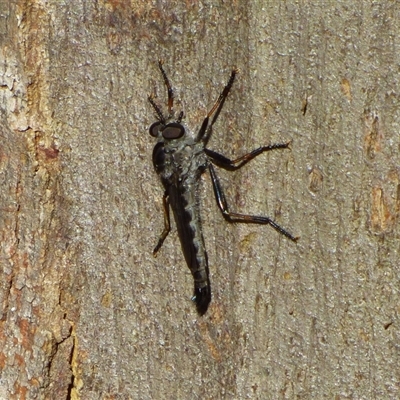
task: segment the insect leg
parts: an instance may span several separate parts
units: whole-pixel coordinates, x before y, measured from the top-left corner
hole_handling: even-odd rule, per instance
[[[244,215],[244,214],[233,213],[229,211],[226,199],[219,181],[214,170],[213,166],[209,163],[209,169],[213,185],[214,192],[217,203],[225,219],[230,222],[256,223],[257,224],[268,224],[272,226],[277,231],[291,240],[296,242],[299,237],[295,237],[271,219],[267,217],[263,216]]]
[[[159,60],[159,61],[158,65],[164,80],[164,82],[167,88],[168,92],[168,112],[170,116],[172,115],[173,101],[174,96],[173,95],[173,90],[169,80],[163,67],[163,60]]]
[[[164,221],[164,229],[162,233],[156,246],[153,251],[153,256],[156,257],[157,253],[161,247],[163,243],[170,231],[170,221],[169,206],[169,202],[167,193],[165,192],[163,196]]]
[[[207,155],[211,158],[212,162],[219,166],[223,168],[231,171],[236,170],[240,168],[254,158],[266,151],[278,149],[284,149],[289,148],[290,142],[286,142],[288,143],[276,144],[260,147],[236,159],[232,160],[214,151],[205,148],[204,150]]]
[[[154,100],[154,96],[153,95],[149,95],[148,98],[148,100],[156,112],[158,118],[160,122],[165,123],[165,119],[161,111],[160,107],[156,104]]]
[[[233,68],[229,79],[227,83],[216,102],[208,113],[202,124],[202,125],[196,139],[196,141],[202,140],[206,143],[211,135],[212,131],[212,126],[216,121],[221,111],[225,101],[234,82],[236,74],[240,71],[237,68]],[[214,114],[214,116],[209,126],[208,125],[210,117]]]

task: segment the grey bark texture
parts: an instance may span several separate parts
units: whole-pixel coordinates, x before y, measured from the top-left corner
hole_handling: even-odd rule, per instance
[[[0,399],[397,399],[400,395],[399,319],[400,105],[400,3],[391,2],[171,1],[48,1],[29,0],[0,2],[0,184]],[[295,245],[268,226],[226,224],[215,203],[209,177],[205,174],[199,199],[210,266],[213,297],[208,314],[199,318],[190,299],[193,285],[174,227],[156,259],[151,252],[163,228],[162,189],[150,161],[154,141],[147,132],[155,117],[146,97],[154,92],[160,105],[167,97],[156,63],[161,57],[175,89],[175,109],[185,111],[185,124],[195,133],[235,66],[241,71],[215,127],[209,147],[233,158],[264,144],[292,141],[291,148],[262,155],[237,172],[218,171],[232,211],[270,216],[301,239]]]

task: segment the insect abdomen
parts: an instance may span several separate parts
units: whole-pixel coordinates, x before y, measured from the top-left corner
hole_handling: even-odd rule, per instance
[[[201,316],[205,313],[211,300],[211,291],[209,277],[208,261],[201,229],[201,224],[198,206],[193,196],[196,190],[188,190],[183,185],[179,185],[179,188],[174,185],[169,187],[168,191],[170,203],[173,211],[182,248],[186,262],[192,274],[194,281],[194,294],[192,299],[196,304],[197,311]]]

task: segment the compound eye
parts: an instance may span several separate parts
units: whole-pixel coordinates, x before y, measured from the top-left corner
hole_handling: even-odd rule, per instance
[[[177,123],[171,123],[166,126],[164,130],[162,130],[162,134],[165,139],[176,139],[180,138],[184,135],[185,131],[184,127],[181,124]]]
[[[156,121],[150,126],[149,131],[150,135],[154,137],[157,137],[159,132],[161,129],[163,125],[160,121]]]

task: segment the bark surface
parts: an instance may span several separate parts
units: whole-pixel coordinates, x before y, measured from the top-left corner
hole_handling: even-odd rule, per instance
[[[400,391],[399,326],[400,179],[399,124],[400,6],[398,2],[297,2],[83,1],[25,1],[0,2],[0,399],[32,399],[397,399]],[[175,89],[175,110],[185,110],[185,124],[194,134],[226,82],[234,65],[241,70],[215,126],[209,147],[233,159],[261,145],[291,141],[291,149],[265,153],[236,172],[218,171],[231,211],[270,216],[300,239],[296,245],[269,227],[226,223],[215,204],[209,176],[204,176],[199,197],[214,296],[207,315],[199,318],[190,299],[193,283],[181,251],[175,225],[156,259],[151,253],[163,228],[162,188],[150,162],[154,142],[147,129],[155,119],[146,97],[154,91],[158,103],[165,105],[166,91],[156,64],[161,57]]]

